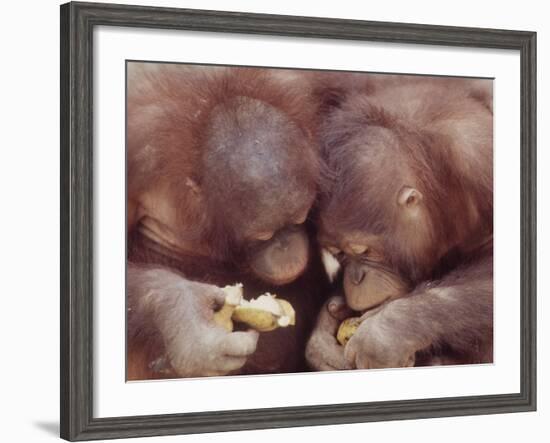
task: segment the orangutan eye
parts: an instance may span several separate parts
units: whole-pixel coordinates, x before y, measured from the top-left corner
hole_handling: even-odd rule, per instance
[[[269,240],[273,237],[274,233],[273,231],[267,231],[269,232],[264,232],[256,234],[254,238],[257,240],[261,241],[265,241]]]
[[[366,245],[362,244],[350,244],[349,247],[353,254],[358,255],[365,254],[363,253],[367,252],[368,248]]]

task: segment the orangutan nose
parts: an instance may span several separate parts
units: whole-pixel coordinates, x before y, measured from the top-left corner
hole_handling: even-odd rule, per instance
[[[350,272],[350,278],[352,283],[356,285],[360,285],[364,279],[366,275],[366,272],[362,266],[355,265],[351,264],[352,268]]]

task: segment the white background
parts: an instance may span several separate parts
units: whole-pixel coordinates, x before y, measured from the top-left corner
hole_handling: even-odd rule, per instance
[[[6,441],[43,441],[56,438],[58,426],[58,370],[59,232],[58,99],[59,56],[58,3],[50,1],[28,1],[3,5],[2,49],[1,116],[2,154],[0,185],[3,211],[0,224],[3,298],[4,308],[0,323],[3,352],[0,368],[1,440]],[[550,154],[543,147],[549,145],[550,137],[543,132],[543,123],[550,118],[548,87],[541,81],[548,68],[549,16],[543,9],[544,2],[525,1],[508,5],[504,2],[461,1],[455,5],[438,2],[406,2],[386,1],[376,6],[369,2],[301,2],[293,1],[261,2],[204,0],[200,1],[162,1],[159,5],[392,21],[538,30],[539,167],[539,394],[539,411],[534,413],[336,426],[152,439],[147,441],[271,441],[309,439],[332,441],[343,438],[392,441],[479,441],[484,438],[505,442],[522,440],[543,441],[549,436],[545,426],[550,418],[548,403],[550,393],[545,375],[549,371],[550,353],[544,339],[550,329],[540,321],[545,316],[548,304],[543,297],[550,282],[544,272],[548,265],[548,257],[542,250],[549,246],[549,234],[542,231],[550,214],[549,199],[544,197],[549,181],[542,171],[550,166]]]

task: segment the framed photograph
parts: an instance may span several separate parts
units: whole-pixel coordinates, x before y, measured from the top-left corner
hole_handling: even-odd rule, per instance
[[[70,441],[528,411],[536,410],[536,35],[532,32],[69,2],[61,7],[61,437]]]

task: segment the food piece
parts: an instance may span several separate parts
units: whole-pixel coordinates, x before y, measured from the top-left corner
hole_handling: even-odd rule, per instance
[[[351,317],[346,319],[341,323],[336,336],[338,342],[342,345],[346,345],[349,340],[353,335],[355,333],[361,322],[361,317]]]
[[[290,325],[295,325],[295,311],[291,304],[287,300],[281,299],[277,299],[277,301],[281,307],[284,313],[284,316],[279,318],[278,322],[279,326],[284,327]],[[288,321],[288,324],[284,324],[284,323]]]
[[[222,289],[226,294],[225,302],[221,309],[214,314],[214,319],[216,323],[224,328],[229,332],[233,331],[233,325],[232,316],[236,307],[240,304],[243,299],[243,286],[240,282],[232,286],[230,285],[226,286]]]
[[[223,289],[227,294],[224,306],[219,311],[214,314],[214,318],[217,323],[228,331],[232,331],[234,321],[243,323],[260,332],[265,332],[273,330],[279,327],[285,327],[295,324],[295,312],[291,304],[285,300],[277,299],[275,295],[268,293],[261,295],[255,299],[247,300],[242,297],[242,285],[240,283],[233,286],[227,286]]]
[[[290,303],[285,300],[276,299],[275,295],[267,293],[249,301],[243,299],[240,305],[236,307],[232,317],[234,321],[245,323],[257,331],[264,332],[270,331],[279,327],[285,327],[295,324],[295,312]]]

